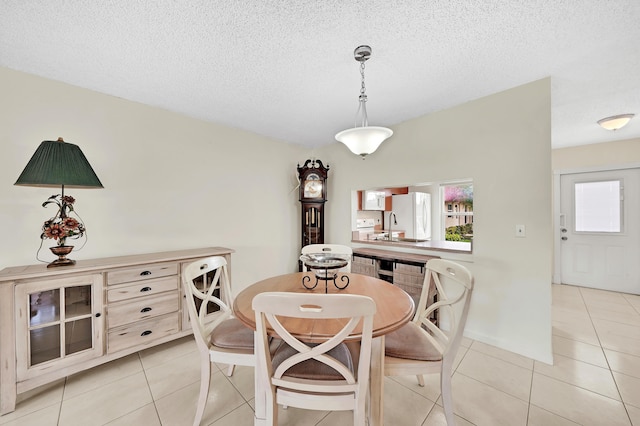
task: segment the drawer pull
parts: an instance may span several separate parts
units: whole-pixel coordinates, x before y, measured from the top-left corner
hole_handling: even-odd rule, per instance
[[[140,275],[143,276],[151,275],[152,273],[152,272],[147,270],[142,272],[141,271]]]
[[[141,337],[146,336],[151,334],[153,332],[150,330],[146,330],[141,333]]]
[[[147,292],[152,290],[152,288],[147,286],[148,287],[144,287],[140,289],[140,292]]]
[[[148,307],[146,307],[140,310],[142,311],[139,312],[144,313],[148,312],[152,310],[152,308]]]

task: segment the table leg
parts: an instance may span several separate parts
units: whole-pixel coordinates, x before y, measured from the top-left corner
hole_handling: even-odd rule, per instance
[[[384,383],[384,335],[372,339],[372,346],[371,364],[370,375],[370,426],[376,426],[383,425],[384,419],[383,409]]]

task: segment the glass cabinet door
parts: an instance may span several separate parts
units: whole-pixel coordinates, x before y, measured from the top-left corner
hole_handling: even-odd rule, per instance
[[[24,355],[18,357],[18,374],[25,378],[29,377],[29,372],[51,367],[54,362],[63,365],[77,361],[79,357],[83,359],[103,355],[102,330],[103,325],[102,314],[102,284],[101,274],[25,283],[16,286],[17,326],[17,352]]]

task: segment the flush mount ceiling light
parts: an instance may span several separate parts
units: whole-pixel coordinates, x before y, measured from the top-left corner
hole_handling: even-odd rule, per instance
[[[364,159],[368,155],[374,152],[380,145],[385,140],[393,134],[393,130],[383,127],[368,126],[368,120],[366,108],[367,97],[365,91],[365,83],[364,76],[365,62],[370,58],[372,51],[370,46],[363,45],[358,47],[354,50],[354,57],[356,61],[360,62],[361,84],[358,109],[356,113],[354,128],[344,130],[336,134],[336,140],[346,145],[354,154],[359,155]]]
[[[607,117],[597,121],[598,124],[605,129],[614,131],[619,129],[627,125],[632,118],[633,118],[635,114],[623,114]]]

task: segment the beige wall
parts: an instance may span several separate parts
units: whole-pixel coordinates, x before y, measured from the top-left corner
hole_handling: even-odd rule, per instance
[[[477,281],[465,335],[542,361],[551,362],[551,280],[552,268],[550,98],[550,81],[544,79],[443,111],[411,120],[393,127],[394,135],[364,161],[352,154],[342,144],[332,144],[316,151],[318,157],[331,165],[327,222],[328,242],[350,244],[352,190],[375,187],[387,187],[468,178],[474,181],[474,252],[470,255],[442,255],[466,263],[475,275]],[[515,238],[515,224],[525,224],[527,238]]]
[[[554,171],[558,171],[599,167],[619,166],[627,164],[637,167],[640,162],[640,138],[630,139],[597,144],[583,145],[575,147],[556,149],[552,150],[552,167]]]
[[[470,266],[477,279],[466,335],[542,361],[551,362],[550,287],[551,263],[551,222],[550,83],[546,79],[394,126],[395,135],[364,162],[336,142],[313,151],[239,130],[191,119],[174,113],[17,72],[0,67],[0,142],[3,148],[0,171],[0,218],[5,225],[5,240],[0,259],[0,267],[35,263],[41,223],[54,213],[39,206],[55,190],[12,185],[41,141],[62,137],[81,146],[106,189],[67,191],[77,198],[76,206],[87,226],[90,236],[85,248],[71,256],[77,259],[215,245],[233,247],[233,279],[236,290],[265,277],[295,270],[300,241],[295,165],[314,155],[330,166],[326,241],[350,244],[352,189],[403,185],[463,178],[474,179],[475,240],[473,255],[452,256]],[[528,238],[514,238],[514,224],[526,224]],[[49,250],[40,252],[43,259],[52,260]],[[460,175],[460,160],[467,175]]]
[[[289,272],[295,267],[299,248],[298,205],[295,174],[296,164],[305,160],[309,152],[301,147],[272,140],[247,132],[188,118],[181,115],[22,73],[0,67],[0,144],[2,151],[0,162],[0,219],[5,230],[0,258],[0,267],[35,263],[42,222],[55,214],[52,208],[41,208],[42,202],[60,189],[18,187],[13,184],[42,140],[56,140],[59,136],[80,146],[104,185],[105,189],[78,189],[65,191],[77,199],[76,208],[88,228],[88,241],[81,251],[73,252],[71,258],[80,259],[197,247],[226,246],[238,251],[232,258],[234,286],[242,287],[268,276]],[[40,258],[51,261],[55,258],[45,247]],[[45,246],[53,245],[51,240],[45,240]]]

